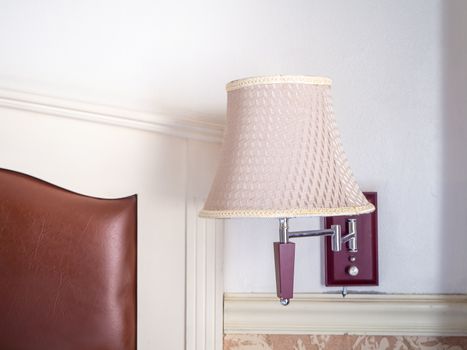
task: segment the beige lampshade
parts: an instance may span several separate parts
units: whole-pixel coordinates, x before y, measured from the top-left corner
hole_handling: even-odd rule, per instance
[[[219,218],[246,217],[287,217],[352,215],[372,212],[375,208],[365,198],[355,180],[343,151],[332,108],[331,89],[331,80],[324,77],[294,76],[271,76],[237,80],[228,84],[227,122],[220,164],[207,200],[199,216]]]

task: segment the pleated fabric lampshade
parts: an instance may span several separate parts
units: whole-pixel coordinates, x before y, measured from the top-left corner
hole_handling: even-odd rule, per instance
[[[230,82],[226,87],[228,94],[226,130],[220,163],[210,192],[200,216],[218,218],[249,217],[269,217],[286,218],[290,217],[352,215],[372,212],[375,208],[365,198],[354,178],[342,148],[340,137],[333,114],[331,92],[331,80],[324,77],[296,76],[270,76],[243,79]]]

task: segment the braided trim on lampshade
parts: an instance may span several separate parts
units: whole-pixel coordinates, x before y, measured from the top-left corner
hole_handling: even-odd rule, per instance
[[[254,77],[237,80],[230,82],[226,85],[226,92],[241,88],[255,85],[268,84],[291,83],[309,84],[318,85],[332,85],[332,80],[326,77],[312,76],[302,76],[280,75],[274,76],[266,76]]]
[[[320,216],[333,216],[342,215],[349,216],[370,213],[375,210],[374,205],[370,204],[365,206],[359,207],[331,208],[302,209],[286,210],[240,210],[218,211],[202,210],[199,215],[206,218],[239,218],[244,217],[272,218],[295,217]]]
[[[210,192],[200,216],[224,218],[235,217],[284,217],[354,215],[372,212],[375,207],[366,200],[353,176],[342,147],[332,108],[330,79],[326,78],[296,76],[274,76],[239,80],[228,84],[227,122],[221,160]]]

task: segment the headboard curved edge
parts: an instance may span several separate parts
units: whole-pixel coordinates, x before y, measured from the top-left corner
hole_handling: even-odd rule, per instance
[[[136,263],[137,195],[116,199],[102,199],[72,192],[31,176],[10,170],[0,169],[0,316],[0,349],[46,350],[61,349],[80,350],[93,349],[136,350]]]

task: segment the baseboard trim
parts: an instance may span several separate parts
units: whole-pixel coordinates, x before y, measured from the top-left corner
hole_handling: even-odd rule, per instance
[[[383,294],[350,294],[344,299],[341,295],[333,294],[297,294],[287,307],[280,305],[274,294],[250,294],[226,293],[224,297],[224,333],[229,334],[350,334],[363,335],[402,335],[467,336],[467,295],[405,295]]]
[[[0,89],[0,107],[37,113],[39,114],[73,119],[141,130],[160,133],[167,135],[213,142],[221,142],[223,135],[224,126],[220,123],[219,124],[196,120],[182,119],[159,114],[144,113],[94,104],[52,97],[26,92],[4,89]]]

